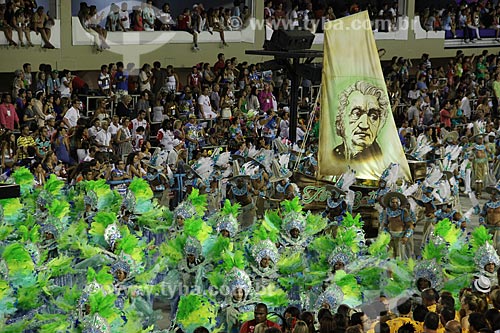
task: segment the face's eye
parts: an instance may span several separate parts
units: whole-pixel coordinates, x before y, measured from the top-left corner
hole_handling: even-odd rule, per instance
[[[379,118],[380,117],[379,114],[378,110],[371,110],[368,112],[368,116],[369,118],[372,122],[376,122]]]

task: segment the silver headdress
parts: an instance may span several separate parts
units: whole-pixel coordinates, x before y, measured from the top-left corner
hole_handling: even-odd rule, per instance
[[[127,275],[128,276],[130,272],[130,265],[126,262],[122,260],[116,260],[111,266],[111,272],[113,275],[116,274],[117,271],[120,270],[126,273]]]
[[[230,293],[233,293],[237,288],[241,288],[245,294],[245,298],[248,297],[250,291],[252,287],[250,278],[246,272],[233,266],[233,269],[226,275],[227,286],[229,289]]]
[[[328,307],[331,312],[334,313],[336,312],[339,305],[342,304],[344,295],[341,289],[336,285],[332,284],[322,293],[321,293],[316,302],[315,307],[318,312],[322,308]]]
[[[88,191],[84,196],[84,203],[85,205],[89,205],[93,208],[97,207],[98,201],[98,199],[96,193],[93,191]]]
[[[415,282],[422,278],[430,282],[432,288],[439,290],[443,287],[443,275],[442,268],[436,263],[435,259],[431,260],[423,260],[419,262],[415,265],[414,270]]]
[[[80,307],[87,303],[89,300],[90,296],[99,291],[102,291],[103,294],[106,295],[106,292],[98,282],[94,281],[92,282],[87,284],[84,288],[78,302]]]
[[[342,245],[334,248],[328,259],[328,263],[333,266],[334,265],[338,262],[342,263],[346,266],[350,263],[355,259],[355,256],[350,247]]]
[[[496,251],[490,243],[486,243],[486,244],[480,247],[477,251],[475,255],[474,260],[479,270],[482,271],[486,265],[491,263],[495,265],[495,270],[497,270],[500,264],[500,259]]]
[[[104,233],[104,238],[105,240],[111,248],[113,248],[117,240],[122,238],[122,236],[116,223],[111,223],[113,224],[108,225],[105,230]]]
[[[106,319],[101,316],[97,313],[94,313],[94,314],[87,316],[83,319],[83,328],[82,333],[107,333],[111,332],[111,328],[109,324]]]
[[[302,233],[305,229],[306,221],[306,217],[302,214],[299,212],[292,211],[292,212],[287,213],[285,217],[284,218],[284,230],[288,233],[293,229],[297,229]]]
[[[252,255],[257,263],[259,264],[260,263],[262,259],[267,257],[275,264],[278,262],[279,258],[279,254],[275,244],[270,240],[263,240],[256,243],[252,249]]]
[[[185,219],[186,219],[190,218],[196,214],[196,210],[194,206],[191,202],[187,201],[184,201],[181,203],[175,208],[174,213],[174,218],[176,218],[179,216]]]
[[[58,231],[54,225],[50,223],[45,223],[41,225],[40,231],[44,233],[48,233],[52,234],[56,239],[58,235]]]
[[[219,234],[222,230],[226,230],[228,231],[231,238],[235,236],[238,231],[238,222],[236,218],[231,214],[227,214],[229,215],[221,215],[218,219],[218,221],[216,225],[216,230]]]
[[[196,238],[189,236],[186,240],[185,246],[184,247],[184,251],[186,255],[192,255],[196,258],[198,258],[201,253],[202,249],[202,247],[200,243]]]

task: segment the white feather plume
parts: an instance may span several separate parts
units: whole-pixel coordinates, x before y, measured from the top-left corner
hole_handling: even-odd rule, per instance
[[[255,157],[259,152],[260,151],[256,149],[255,146],[252,146],[248,151],[247,155],[249,156],[247,157],[255,158]]]
[[[248,176],[251,176],[257,174],[259,169],[259,166],[257,165],[252,161],[248,162],[247,162],[241,166],[241,170],[242,174],[244,174]]]
[[[411,211],[414,212],[415,212],[417,208],[417,204],[415,200],[411,197],[408,197],[408,201],[410,206]]]
[[[433,148],[431,144],[425,135],[426,134],[420,134],[417,139],[417,143],[412,153],[411,154],[412,156],[419,160],[423,160],[426,154],[430,152]]]
[[[208,180],[213,171],[213,160],[209,157],[204,157],[200,159],[193,165],[193,169],[201,178],[204,181]]]
[[[466,159],[464,159],[460,165],[460,174],[462,177],[465,176],[467,167],[469,163],[469,161],[466,157]]]
[[[470,192],[469,194],[469,198],[471,202],[472,207],[480,206],[479,205],[479,201],[478,201],[474,192]]]
[[[399,176],[399,173],[400,167],[398,163],[391,163],[390,167],[389,168],[389,173],[387,179],[386,178],[387,184],[389,186],[396,183]]]
[[[472,207],[464,214],[464,218],[468,219],[469,221],[474,211],[474,207]]]
[[[419,189],[419,185],[416,183],[414,184],[413,184],[403,191],[403,196],[404,194],[407,198],[408,197],[412,195]]]
[[[349,207],[353,207],[355,199],[355,192],[351,190],[348,190],[346,196],[346,200],[347,204]]]
[[[219,154],[217,159],[216,161],[216,165],[220,167],[225,167],[229,165],[230,158],[231,156],[230,152],[225,152],[220,154]]]
[[[433,166],[430,171],[426,177],[425,181],[424,179],[424,184],[429,187],[435,187],[440,180],[442,178],[443,174],[440,169],[436,166]]]
[[[346,192],[349,190],[350,186],[354,184],[356,179],[356,175],[354,170],[350,169],[346,171],[346,172],[342,174],[340,178],[337,182],[337,186],[341,188],[342,191]]]
[[[289,161],[290,157],[289,154],[281,154],[278,159],[280,166],[288,168]]]
[[[451,197],[451,193],[449,181],[444,180],[440,182],[438,186],[438,192],[443,202],[444,201],[445,201]]]

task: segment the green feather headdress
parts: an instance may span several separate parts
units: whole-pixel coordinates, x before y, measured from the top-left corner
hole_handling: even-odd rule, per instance
[[[106,295],[100,290],[91,294],[89,298],[90,310],[90,314],[98,314],[107,320],[108,323],[112,323],[116,319],[120,318],[120,313],[119,309],[115,307],[115,303],[117,296],[111,293]]]
[[[184,233],[188,236],[194,237],[199,240],[202,245],[205,240],[209,237],[212,231],[211,227],[207,225],[207,223],[198,217],[192,217],[184,221]]]
[[[289,301],[287,293],[282,289],[277,286],[273,283],[270,284],[260,289],[257,295],[260,301],[271,307],[276,307],[274,308],[283,307],[288,305]]]
[[[225,270],[224,271],[228,273],[235,267],[239,269],[244,270],[246,265],[247,265],[246,259],[242,251],[235,251],[234,253],[229,251],[225,251],[222,255],[223,262],[221,267]]]
[[[5,248],[2,254],[2,256],[6,263],[9,270],[9,276],[17,275],[15,274],[25,272],[29,273],[33,272],[35,266],[31,257],[30,253],[26,250],[22,244],[18,243],[12,243]]]
[[[295,199],[289,200],[284,200],[281,204],[281,205],[283,208],[285,214],[292,212],[296,212],[299,213],[301,212],[303,207],[302,206],[299,201],[299,198],[297,197],[293,198]]]
[[[436,224],[434,228],[434,235],[438,236],[445,240],[448,244],[452,244],[455,243],[462,233],[460,229],[448,219],[443,219]]]
[[[287,250],[281,254],[280,258],[277,264],[278,269],[280,273],[284,276],[291,275],[295,273],[302,272],[305,268],[304,263],[304,259],[301,252],[297,251],[292,252],[291,250]]]
[[[277,230],[268,230],[261,224],[259,227],[255,229],[253,233],[253,236],[250,241],[254,244],[260,243],[258,242],[269,239],[270,240],[275,243],[278,241],[278,234]]]
[[[346,212],[346,213],[342,222],[342,227],[346,228],[353,227],[358,229],[362,229],[364,223],[361,219],[361,215],[358,213],[354,218],[350,212]]]
[[[380,232],[377,237],[377,238],[374,243],[371,244],[368,249],[369,254],[376,257],[381,258],[386,258],[389,256],[388,251],[388,245],[391,239],[391,237],[389,233],[385,232]]]
[[[266,230],[271,234],[278,235],[280,232],[283,221],[279,215],[276,211],[266,211],[265,216],[262,222],[262,227]]]
[[[185,333],[192,333],[198,326],[203,326],[210,331],[216,326],[217,309],[215,304],[205,297],[200,295],[190,294],[181,297],[179,302],[178,309],[176,314],[175,321]]]
[[[200,195],[199,193],[199,189],[198,189],[193,188],[191,192],[187,198],[193,205],[194,206],[196,211],[199,216],[203,216],[205,213],[207,206],[207,196],[206,194]]]
[[[0,204],[2,205],[3,209],[4,220],[8,223],[13,225],[17,225],[23,220],[22,215],[23,217],[23,210],[24,206],[21,202],[19,198],[12,198],[8,199],[1,199]]]
[[[68,219],[70,211],[70,205],[67,201],[63,200],[53,199],[49,206],[48,207],[49,214],[54,217],[62,221],[66,221]],[[63,230],[57,230],[60,232]]]
[[[306,235],[315,235],[324,230],[328,224],[328,220],[322,217],[321,215],[308,213],[306,216],[306,226],[305,231],[304,231]]]
[[[105,231],[107,227],[117,221],[117,217],[115,213],[110,212],[106,212],[100,211],[95,215],[92,223],[91,224],[91,228],[88,233],[93,236],[96,243],[102,246],[106,247],[106,242],[104,238]]]
[[[221,211],[223,215],[232,215],[236,218],[239,214],[240,212],[241,204],[237,203],[236,202],[233,206],[231,203],[229,199],[226,199],[224,203],[224,205]]]
[[[422,251],[422,258],[426,260],[430,260],[435,259],[436,262],[441,262],[446,255],[447,253],[447,247],[445,243],[438,243],[434,242],[430,241],[432,242],[427,243]]]
[[[0,322],[3,322],[6,316],[14,314],[17,310],[15,305],[16,301],[13,291],[8,282],[0,278]]]
[[[471,234],[471,252],[474,253],[482,246],[486,244],[486,242],[492,244],[492,236],[487,229],[483,226],[479,226],[474,229]]]
[[[32,228],[28,229],[26,225],[22,225],[18,227],[18,234],[21,238],[21,241],[25,243],[30,243],[37,244],[40,240],[40,226],[35,224]]]
[[[58,179],[56,175],[52,173],[44,186],[44,190],[53,196],[57,196],[55,197],[61,196],[62,192],[62,190],[65,184],[64,181]]]
[[[30,170],[25,167],[21,167],[12,174],[12,177],[17,185],[20,185],[21,195],[24,196],[29,193],[32,189],[34,185],[34,176],[30,171]]]

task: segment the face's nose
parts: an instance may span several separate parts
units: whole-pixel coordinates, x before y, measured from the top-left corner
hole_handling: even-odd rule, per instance
[[[359,120],[358,127],[362,129],[368,129],[368,116],[366,113],[362,115]]]

